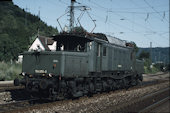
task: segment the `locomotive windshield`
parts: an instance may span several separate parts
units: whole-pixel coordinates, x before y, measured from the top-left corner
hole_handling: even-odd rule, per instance
[[[92,40],[88,38],[82,36],[76,35],[71,35],[63,34],[65,35],[61,35],[53,36],[53,39],[58,42],[57,43],[56,51],[72,51],[83,52],[87,51],[87,42],[91,42]]]

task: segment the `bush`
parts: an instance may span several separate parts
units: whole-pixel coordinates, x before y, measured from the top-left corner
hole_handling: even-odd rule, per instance
[[[149,73],[152,74],[150,73],[154,74],[160,71],[159,69],[153,66],[152,68],[145,66],[144,67],[144,73],[149,74]]]
[[[14,80],[16,78],[20,78],[19,74],[21,73],[21,66],[22,68],[21,64],[17,64],[13,63],[14,64],[8,63],[0,62],[0,80]]]

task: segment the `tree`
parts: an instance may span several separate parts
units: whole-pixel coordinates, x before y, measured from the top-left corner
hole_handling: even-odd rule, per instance
[[[18,56],[18,49],[20,48],[18,48],[16,43],[10,40],[10,37],[9,39],[8,34],[1,34],[0,37],[0,61],[8,61],[12,59],[12,60],[16,60]]]
[[[150,57],[150,53],[148,52],[142,51],[139,56],[138,59],[142,60],[145,59],[149,59]]]
[[[138,52],[139,48],[137,46],[135,42],[133,42],[134,46],[134,49],[136,53]]]
[[[8,61],[12,59],[12,60],[16,60],[20,52],[21,54],[23,51],[27,51],[30,44],[31,38],[29,38],[35,36],[38,32],[37,28],[39,28],[39,31],[40,35],[50,36],[58,34],[58,30],[57,29],[47,25],[47,24],[40,20],[38,16],[33,15],[21,9],[17,6],[12,3],[14,2],[9,2],[4,2],[0,3],[0,61]],[[25,18],[25,15],[27,15],[27,18]]]
[[[74,27],[72,31],[70,33],[83,34],[85,34],[87,32],[84,28],[80,26],[81,27]]]

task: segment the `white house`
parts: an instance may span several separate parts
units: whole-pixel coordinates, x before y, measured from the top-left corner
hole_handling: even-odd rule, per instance
[[[52,38],[47,37],[43,36],[39,36],[39,38],[37,35],[37,37],[28,50],[29,51],[36,51],[34,50],[43,51],[55,51],[56,50],[56,46],[57,42],[53,40],[52,39]],[[23,55],[19,55],[18,58],[17,64],[18,63],[22,63]]]
[[[43,36],[39,36],[39,38],[38,36],[30,47],[28,51],[40,50],[43,51],[55,51],[56,49],[56,41],[55,41],[48,37]]]

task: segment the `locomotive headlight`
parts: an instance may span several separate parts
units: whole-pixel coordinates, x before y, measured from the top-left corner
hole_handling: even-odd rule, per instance
[[[45,76],[45,74],[42,74],[42,76]]]
[[[49,73],[49,77],[52,77],[52,75],[53,74]]]
[[[21,75],[24,76],[26,75],[26,72],[22,72]]]
[[[29,77],[33,77],[33,75],[29,75]]]

